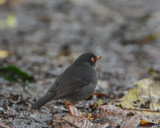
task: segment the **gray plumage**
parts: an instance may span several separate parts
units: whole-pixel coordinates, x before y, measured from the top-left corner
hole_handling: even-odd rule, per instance
[[[97,61],[93,62],[91,60],[92,57],[97,58],[94,54],[90,53],[85,53],[83,54],[75,60],[75,62],[69,67],[58,77],[57,78],[53,84],[49,89],[45,95],[33,104],[33,108],[36,109],[38,109],[45,104],[51,100],[63,99],[63,100],[71,102],[75,102],[83,100],[88,98],[94,91],[97,83],[97,79],[98,79],[96,71],[94,67],[96,62]]]

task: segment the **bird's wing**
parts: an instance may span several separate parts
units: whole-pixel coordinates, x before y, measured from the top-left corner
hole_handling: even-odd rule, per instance
[[[94,69],[90,69],[85,66],[80,66],[80,69],[77,65],[75,66],[74,65],[70,66],[67,70],[66,68],[66,71],[59,76],[52,87],[50,88],[48,92],[53,91],[55,92],[55,94],[54,98],[57,99],[65,96],[72,93],[81,88],[84,86],[88,85],[92,80],[93,82],[93,79],[97,78],[97,76]]]

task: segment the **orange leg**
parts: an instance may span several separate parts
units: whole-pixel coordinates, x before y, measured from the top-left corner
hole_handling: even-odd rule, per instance
[[[104,97],[108,97],[108,96],[102,93],[93,93],[92,95],[100,96]]]
[[[65,101],[63,101],[70,114],[72,117],[73,115],[69,107]]]
[[[73,115],[69,107],[65,101],[63,101],[71,116],[73,116]],[[91,118],[92,114],[91,112],[87,118],[87,120],[93,119]],[[70,105],[73,106],[74,106],[74,104],[70,102]],[[83,116],[87,113],[82,113],[82,117]]]
[[[92,114],[91,112],[87,118],[87,120],[90,120],[92,115]]]

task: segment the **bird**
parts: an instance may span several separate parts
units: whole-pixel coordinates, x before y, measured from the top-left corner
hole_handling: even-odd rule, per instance
[[[95,90],[97,84],[98,76],[95,67],[97,60],[98,60],[103,56],[97,56],[92,53],[88,52],[81,54],[68,68],[57,77],[55,81],[48,90],[44,96],[40,98],[33,104],[32,108],[34,109],[38,109],[42,106],[46,104],[48,102],[52,100],[56,100],[60,99],[62,100],[69,111],[70,115],[72,115],[72,114],[67,104],[68,103],[75,103],[86,99],[92,95],[92,94]]]

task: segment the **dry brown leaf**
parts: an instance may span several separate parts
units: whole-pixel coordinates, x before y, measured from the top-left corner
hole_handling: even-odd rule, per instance
[[[132,114],[132,112],[125,110],[122,109],[112,105],[102,105],[97,108],[99,108],[101,112],[100,115],[104,116],[102,115],[115,116],[121,116],[125,117],[131,114]]]
[[[116,107],[112,105],[102,105],[98,107],[100,112],[97,114],[95,115],[98,117],[96,118],[101,120],[101,125],[97,123],[92,123],[91,121],[87,120],[87,118],[83,116],[81,111],[80,111],[76,108],[74,106],[70,106],[70,109],[73,115],[74,116],[68,115],[63,118],[63,119],[68,122],[74,126],[81,128],[104,128],[110,126],[115,126],[123,124],[124,127],[125,125],[125,128],[130,125],[130,126],[134,126],[131,128],[133,128],[139,125],[140,123],[140,117],[139,115],[133,116],[133,113],[129,111],[121,109],[121,108]]]
[[[80,116],[78,117],[82,116],[82,112],[78,110],[75,106],[70,106],[71,113],[75,116]]]
[[[107,122],[111,124],[109,125],[120,125],[133,115],[133,113],[129,111],[121,109],[121,108],[116,107],[112,105],[103,105],[99,106],[99,108],[100,112],[97,114],[97,118],[101,119],[102,121],[107,123]]]
[[[70,109],[73,115],[74,116],[69,115],[65,116],[64,119],[65,120],[70,123],[74,125],[75,126],[84,128],[83,127],[91,128],[93,125],[93,123],[92,123],[84,117],[80,111],[75,107],[74,106],[70,106]]]
[[[90,122],[90,121],[85,118],[81,116],[73,116],[67,115],[69,116],[65,116],[64,119],[65,120],[70,123],[74,125],[75,126],[82,128],[92,128],[94,124]]]
[[[68,115],[63,118],[63,119],[68,122],[72,124],[77,127],[82,128],[96,128],[100,126],[99,124],[95,124],[88,120],[86,120],[88,119],[81,114],[83,113],[79,111],[76,107],[72,106],[70,106],[70,109],[73,115],[74,116]]]
[[[10,127],[1,122],[0,123],[0,128],[10,128]]]
[[[140,117],[137,113],[137,115],[135,115],[132,117],[127,121],[125,123],[122,127],[121,125],[121,128],[137,128],[137,127],[140,123]]]

